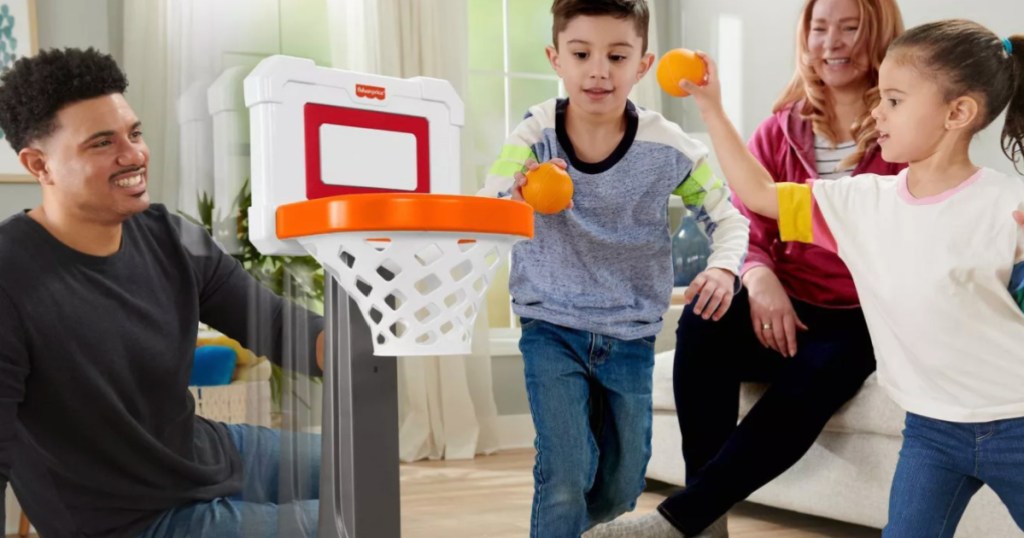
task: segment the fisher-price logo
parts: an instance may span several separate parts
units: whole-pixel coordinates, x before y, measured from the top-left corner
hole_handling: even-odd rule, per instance
[[[377,99],[383,101],[386,97],[386,88],[382,87],[359,84],[356,84],[356,96],[371,99]]]

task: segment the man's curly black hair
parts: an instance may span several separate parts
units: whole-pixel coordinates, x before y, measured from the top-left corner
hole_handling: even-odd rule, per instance
[[[80,101],[115,93],[123,93],[128,85],[127,78],[111,56],[90,48],[85,50],[70,48],[45,50],[32,57],[18,59],[11,68],[0,77],[0,126],[13,149],[17,152],[32,142],[45,137],[52,133],[56,127],[56,114],[65,106]]]

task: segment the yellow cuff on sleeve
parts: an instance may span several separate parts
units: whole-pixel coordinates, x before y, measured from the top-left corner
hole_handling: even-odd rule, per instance
[[[794,241],[806,243],[813,243],[812,206],[813,205],[811,185],[795,183],[780,183],[776,184],[779,209],[778,223],[781,240],[786,241]]]

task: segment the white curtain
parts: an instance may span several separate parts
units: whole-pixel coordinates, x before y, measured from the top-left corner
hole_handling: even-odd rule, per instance
[[[198,218],[197,195],[203,193],[213,197],[212,123],[207,108],[207,89],[223,67],[216,21],[215,3],[195,0],[148,0],[144,2],[125,2],[124,11],[125,44],[124,65],[130,84],[126,96],[143,123],[144,135],[151,150],[150,165],[151,188],[154,200]]]
[[[154,200],[165,204],[173,211],[177,208],[179,199],[178,134],[175,107],[175,101],[180,92],[175,83],[178,79],[178,58],[181,54],[171,43],[173,36],[169,30],[168,21],[177,11],[174,0],[148,0],[144,2],[124,2],[124,43],[124,69],[130,82],[126,97],[142,121],[144,135],[151,152],[149,167],[150,191]]]
[[[404,78],[422,76],[446,79],[452,83],[460,96],[466,101],[468,36],[466,0],[342,0],[328,4],[330,18],[332,58],[335,67]],[[472,354],[464,356],[399,358],[400,456],[402,460],[471,458],[476,454],[493,452],[498,449],[497,410],[493,394],[486,308],[482,308],[474,332]],[[469,146],[463,133],[462,192],[476,192],[466,152]]]
[[[200,0],[151,0],[125,3],[125,68],[131,82],[127,96],[141,119],[152,152],[150,165],[154,199],[193,215],[196,193],[201,190],[213,193],[208,184],[212,163],[207,141],[208,126],[197,123],[203,92],[188,90],[198,83],[206,85],[224,68],[225,24],[237,35],[254,23],[248,18],[224,22],[225,4]],[[340,0],[327,3],[331,33],[332,60],[335,67],[400,77],[427,76],[450,80],[464,100],[467,83],[467,0]],[[486,309],[481,309],[471,355],[463,356],[400,359],[401,458],[407,462],[427,458],[471,458],[474,454],[492,452],[498,448],[497,413],[492,387]],[[463,159],[463,192],[474,192],[468,159]],[[264,1],[254,4],[256,8],[272,2]],[[463,155],[468,146],[463,136]],[[186,99],[191,94],[197,102]]]

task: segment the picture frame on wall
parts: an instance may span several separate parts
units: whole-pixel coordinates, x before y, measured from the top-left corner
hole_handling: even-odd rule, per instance
[[[38,44],[35,0],[0,0],[0,73],[10,68],[16,60],[22,57],[38,54]],[[33,183],[36,179],[25,171],[13,149],[0,130],[0,183]]]

